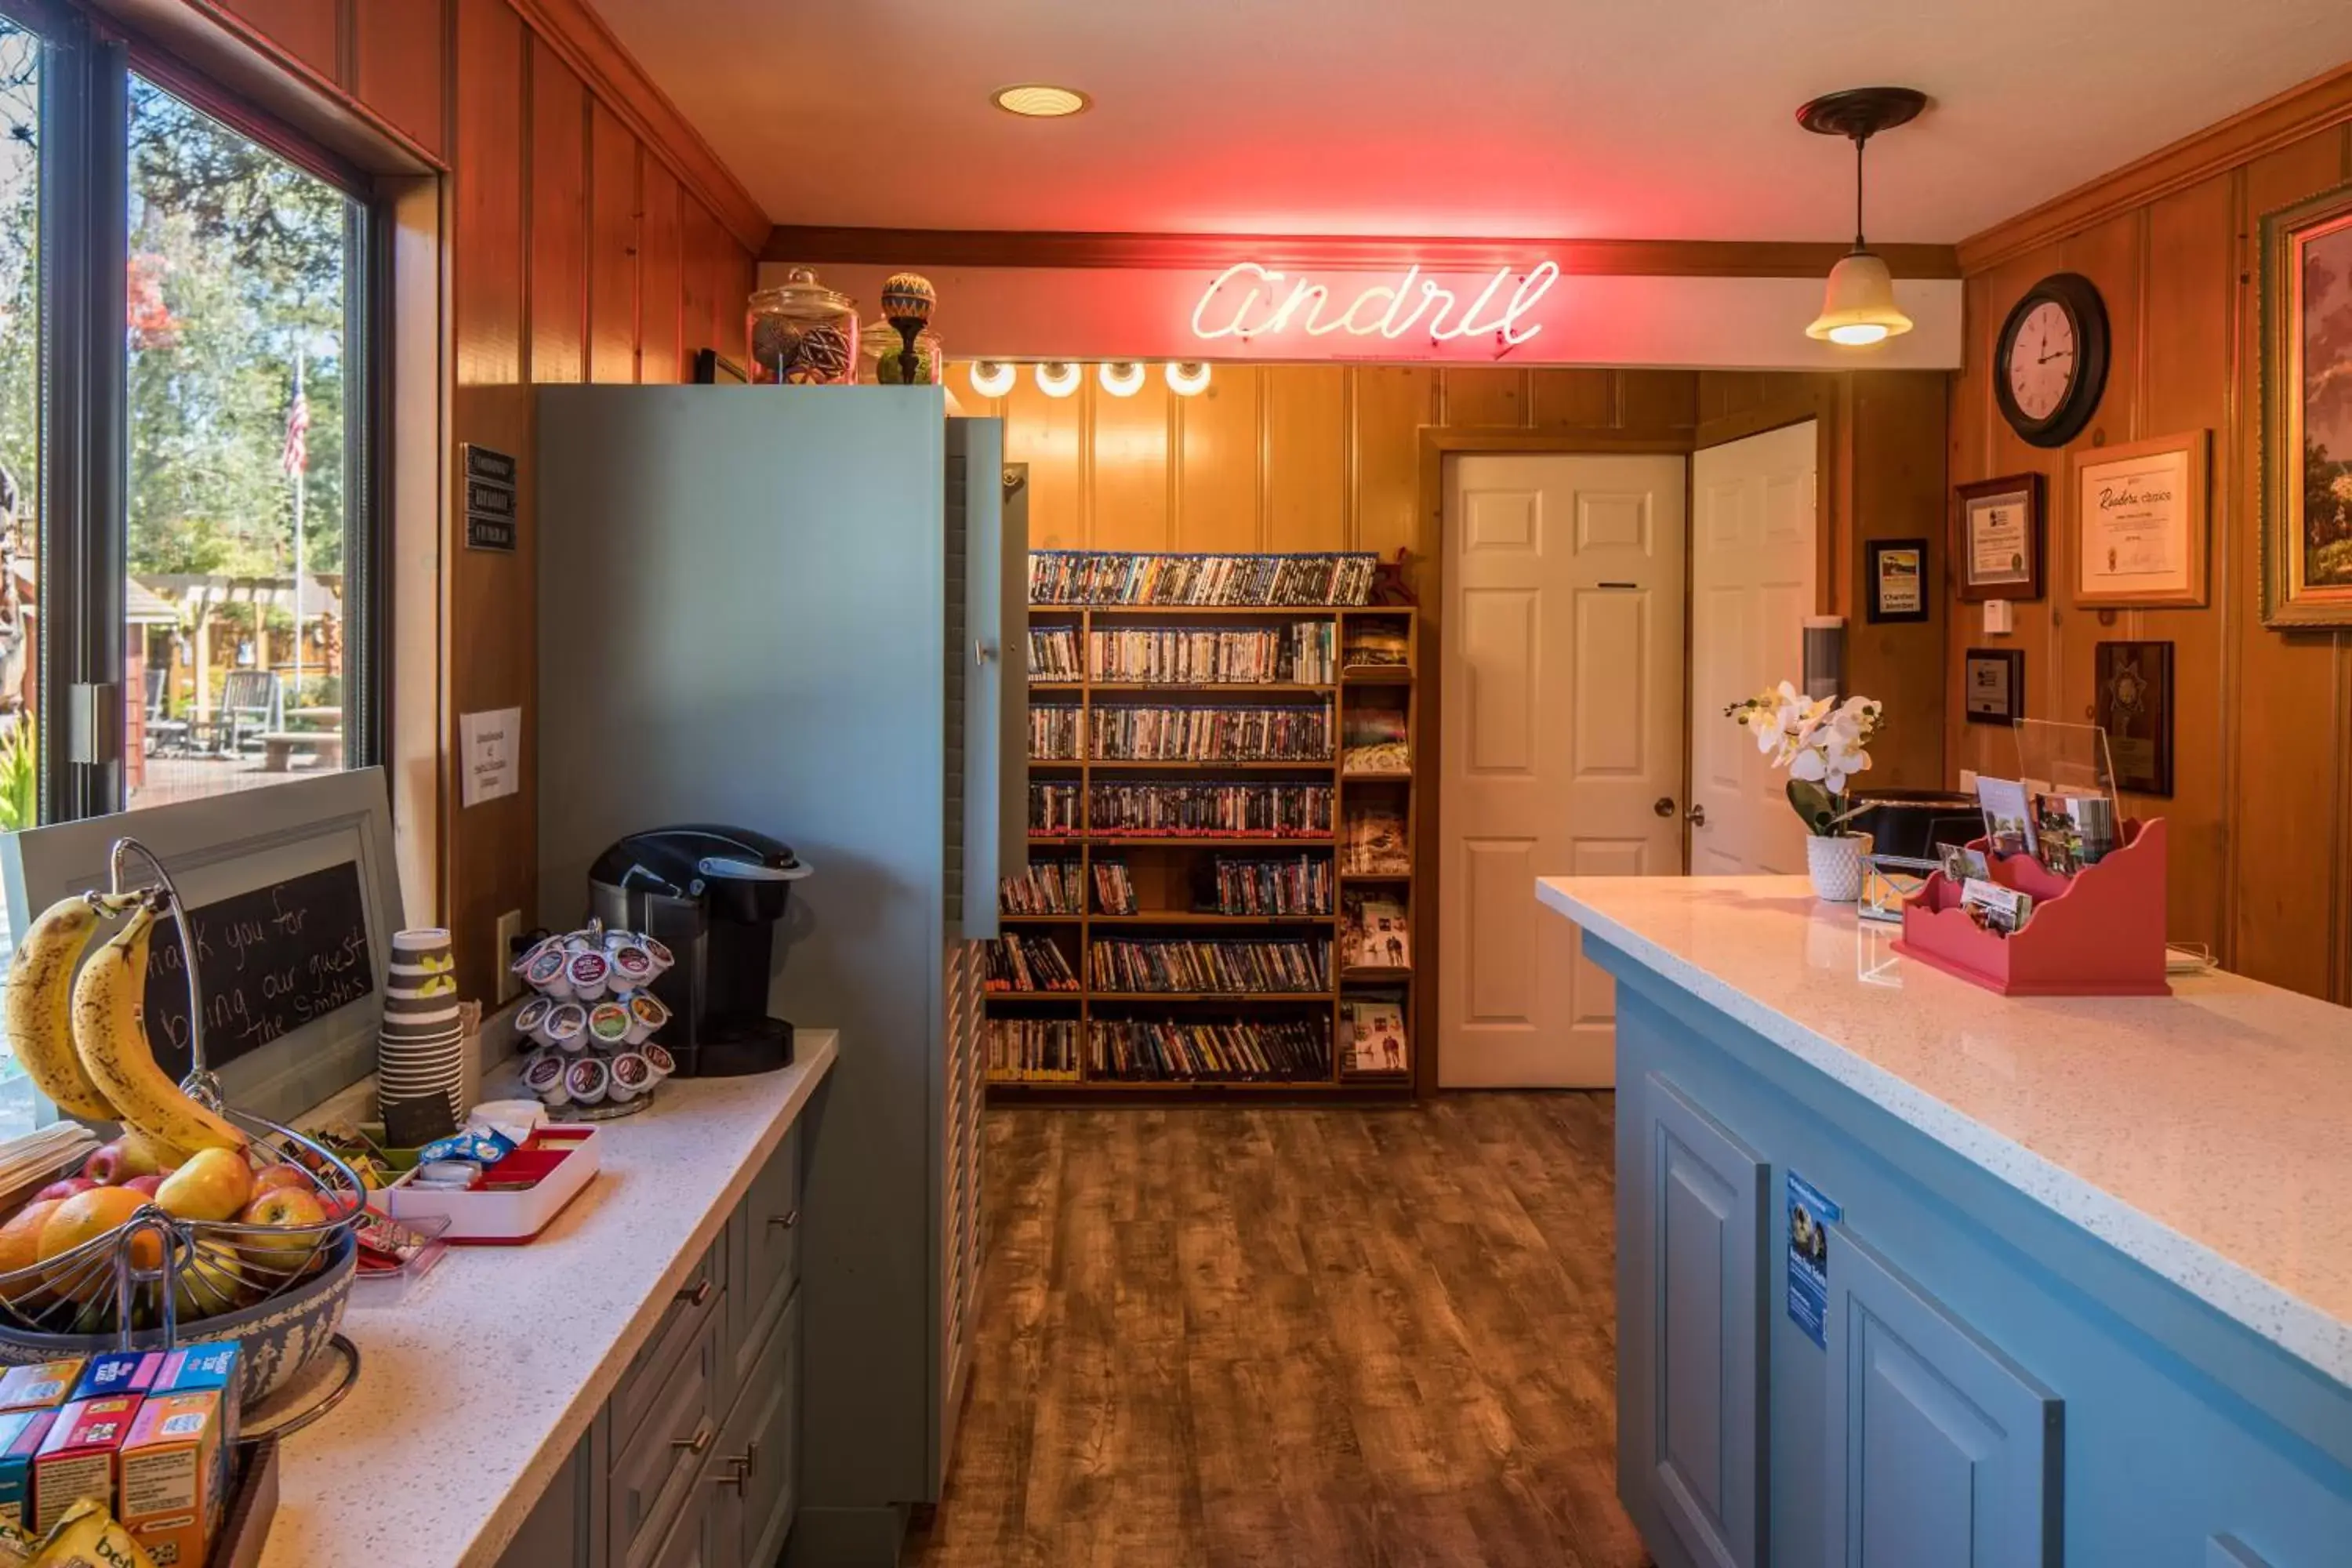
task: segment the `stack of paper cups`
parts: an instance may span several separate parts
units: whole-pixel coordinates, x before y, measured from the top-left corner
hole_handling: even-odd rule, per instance
[[[447,1100],[453,1115],[462,1115],[467,1103],[464,1068],[465,1037],[449,932],[443,928],[402,931],[394,934],[379,1041],[378,1088],[380,1100],[388,1101],[437,1096]]]

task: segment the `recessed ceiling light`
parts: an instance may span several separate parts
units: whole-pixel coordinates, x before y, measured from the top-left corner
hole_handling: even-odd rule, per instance
[[[992,97],[997,107],[1016,115],[1034,118],[1061,118],[1078,114],[1090,107],[1092,100],[1086,94],[1072,89],[1046,84],[1021,84],[1000,89]]]

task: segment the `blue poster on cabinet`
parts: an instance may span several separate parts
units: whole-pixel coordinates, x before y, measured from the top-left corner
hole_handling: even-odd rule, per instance
[[[1787,1310],[1789,1317],[1818,1345],[1826,1348],[1827,1279],[1830,1226],[1842,1220],[1842,1208],[1792,1171],[1787,1176]]]

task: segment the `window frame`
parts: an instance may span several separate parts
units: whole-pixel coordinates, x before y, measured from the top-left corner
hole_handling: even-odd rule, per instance
[[[339,191],[348,199],[344,310],[344,766],[361,768],[385,761],[390,691],[389,450],[392,213],[373,175],[234,94],[197,68],[69,0],[0,0],[0,14],[41,37],[39,250],[41,447],[36,481],[41,527],[33,551],[40,589],[37,629],[38,821],[45,824],[121,813],[126,804],[124,603],[127,565],[129,444],[125,321],[128,249],[130,79],[136,74]]]

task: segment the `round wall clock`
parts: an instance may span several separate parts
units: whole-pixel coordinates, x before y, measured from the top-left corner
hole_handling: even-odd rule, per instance
[[[2086,426],[2102,396],[2109,363],[2108,321],[2101,297],[2090,280],[2077,273],[2059,273],[2038,281],[2020,299],[2003,323],[1996,344],[1996,395],[2001,413],[2024,441],[2043,447],[2062,447]]]

